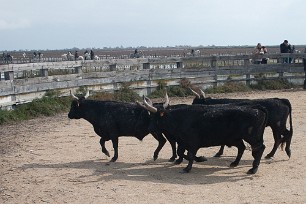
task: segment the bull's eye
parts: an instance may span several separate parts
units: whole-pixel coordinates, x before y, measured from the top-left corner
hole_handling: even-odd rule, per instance
[[[164,112],[160,112],[160,116],[163,117],[164,116]]]

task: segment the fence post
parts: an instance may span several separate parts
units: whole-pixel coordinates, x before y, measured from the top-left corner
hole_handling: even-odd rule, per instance
[[[74,68],[76,74],[81,74],[82,72],[82,66],[79,66]]]
[[[250,86],[251,82],[251,78],[249,73],[247,74],[246,75],[246,85],[249,86]]]
[[[244,66],[249,66],[250,64],[250,59],[244,59]]]
[[[212,68],[216,68],[217,66],[217,57],[216,56],[212,56],[211,61],[211,66]]]
[[[152,92],[152,82],[153,81],[149,80],[145,83],[147,83],[147,95],[150,95]]]
[[[303,62],[305,75],[304,82],[304,87],[302,88],[306,89],[306,58],[303,58]],[[306,52],[306,47],[304,52],[305,54]]]
[[[14,72],[12,71],[8,71],[4,72],[4,79],[7,80],[13,80],[14,78]]]
[[[41,78],[42,77],[48,77],[48,69],[45,69],[43,67],[40,71]]]
[[[176,62],[177,69],[178,68],[183,68],[183,62]]]
[[[143,69],[150,69],[150,63],[143,63]]]
[[[284,72],[278,72],[280,80],[281,78],[282,80],[284,76]]]
[[[110,71],[116,71],[116,64],[111,64],[110,66],[109,64]]]

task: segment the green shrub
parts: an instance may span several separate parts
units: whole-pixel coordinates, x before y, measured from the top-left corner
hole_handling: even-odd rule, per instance
[[[51,116],[56,114],[60,112],[68,111],[70,106],[71,101],[70,97],[63,97],[59,98],[55,97],[50,97],[44,96],[43,98],[34,100],[30,103],[18,105],[14,110],[0,110],[0,124],[16,121],[26,120],[40,116]]]
[[[282,79],[276,80],[266,80],[262,79],[257,81],[259,82],[255,85],[253,85],[249,86],[253,89],[260,90],[275,90],[284,89],[288,89],[296,87],[296,86],[286,80]]]
[[[117,91],[115,91],[114,96],[114,100],[118,101],[127,102],[133,102],[141,100],[141,97],[135,92],[131,89],[129,88],[130,84],[128,83],[123,83],[121,88]]]
[[[243,92],[250,91],[251,89],[251,88],[244,84],[237,82],[228,82],[224,84],[225,85],[209,88],[205,90],[205,93],[224,93],[239,92]]]
[[[188,79],[184,78],[180,80],[180,85],[176,86],[171,86],[167,87],[166,85],[167,85],[165,80],[162,80],[158,81],[158,85],[156,90],[151,93],[148,97],[151,98],[161,98],[165,97],[165,93],[167,92],[168,96],[171,97],[185,97],[189,95],[193,95],[191,91],[190,90],[191,87],[194,90],[199,88],[197,88],[193,87]]]

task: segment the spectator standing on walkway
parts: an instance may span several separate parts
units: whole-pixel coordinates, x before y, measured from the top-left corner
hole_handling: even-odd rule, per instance
[[[267,64],[269,58],[265,57],[263,58],[262,59],[261,64]],[[264,46],[262,46],[262,49],[265,55],[268,51],[267,48]]]
[[[90,52],[90,57],[92,61],[94,58],[94,53],[92,49]]]
[[[254,56],[253,61],[254,59],[254,64],[261,64],[262,60],[261,54],[262,56],[264,53],[264,51],[262,47],[261,43],[258,43],[254,50],[253,55],[254,53]]]
[[[75,51],[75,60],[78,60],[79,56],[78,51]]]
[[[292,53],[291,45],[288,43],[288,40],[284,40],[284,42],[280,44],[280,52],[283,53]],[[283,63],[291,63],[291,61],[292,59],[288,57],[284,58],[283,59]]]

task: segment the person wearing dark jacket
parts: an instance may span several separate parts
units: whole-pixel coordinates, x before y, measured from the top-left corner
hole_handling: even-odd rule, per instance
[[[94,58],[94,53],[92,49],[90,52],[90,57],[92,61]]]
[[[291,53],[292,51],[291,46],[288,42],[288,40],[283,40],[285,41],[281,44],[280,45],[280,52],[283,53]],[[283,63],[291,63],[291,60],[293,59],[289,58],[283,58]]]

